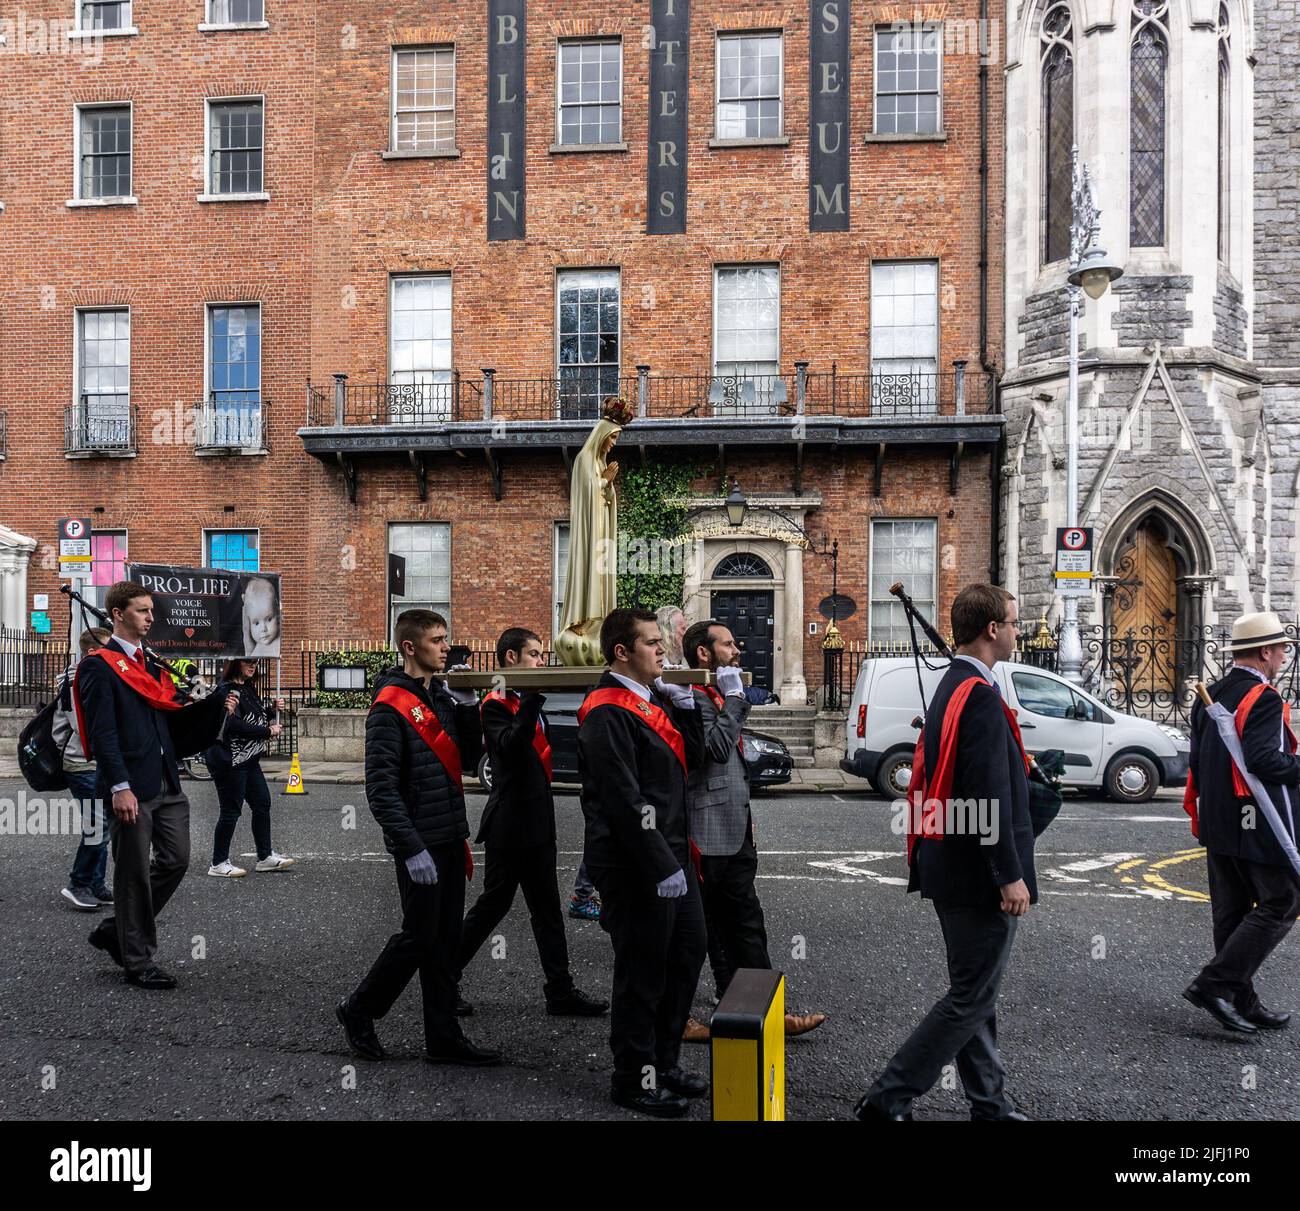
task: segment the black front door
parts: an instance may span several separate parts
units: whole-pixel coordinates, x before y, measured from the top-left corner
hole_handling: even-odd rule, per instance
[[[773,611],[774,593],[770,591],[725,590],[711,592],[711,616],[729,627],[742,651],[742,665],[752,674],[753,684],[771,690],[773,686],[773,648],[774,626]]]

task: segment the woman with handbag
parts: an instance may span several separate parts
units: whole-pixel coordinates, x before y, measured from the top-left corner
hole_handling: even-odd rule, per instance
[[[221,812],[215,829],[212,864],[207,874],[227,878],[243,877],[247,871],[229,861],[230,844],[245,801],[249,804],[258,860],[254,869],[259,872],[282,871],[294,865],[295,859],[277,853],[271,845],[270,794],[259,760],[269,750],[269,741],[280,736],[283,727],[275,720],[285,704],[278,698],[268,709],[256,691],[257,665],[255,660],[237,659],[227,662],[217,694],[233,689],[238,694],[238,705],[226,721],[216,743],[206,751],[206,761],[218,793]]]

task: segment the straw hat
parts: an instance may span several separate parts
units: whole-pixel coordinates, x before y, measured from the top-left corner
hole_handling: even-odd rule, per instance
[[[1243,614],[1235,620],[1232,626],[1231,640],[1225,649],[1231,654],[1279,643],[1290,643],[1291,639],[1278,615],[1271,611]]]

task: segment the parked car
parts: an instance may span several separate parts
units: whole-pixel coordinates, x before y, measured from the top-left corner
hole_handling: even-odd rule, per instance
[[[1174,727],[1116,711],[1053,672],[1011,661],[998,663],[993,672],[1006,702],[1016,711],[1026,749],[1033,754],[1056,748],[1065,752],[1063,785],[1098,790],[1116,800],[1134,803],[1149,801],[1158,788],[1184,786],[1188,776],[1190,743],[1187,734]],[[911,722],[923,710],[913,659],[895,657],[864,660],[857,678],[846,723],[846,753],[840,768],[868,780],[876,791],[892,798],[906,794],[917,733]],[[927,704],[947,668],[947,660],[930,658],[936,669],[920,668]]]
[[[547,695],[545,708],[552,751],[553,781],[558,784],[576,784],[580,781],[577,750],[577,711],[586,695],[576,692],[558,692]],[[756,788],[789,782],[791,778],[792,760],[785,744],[775,736],[746,728],[742,734],[744,757],[749,773],[751,787]],[[485,753],[478,766],[478,780],[487,788],[491,788],[491,772],[490,763]]]

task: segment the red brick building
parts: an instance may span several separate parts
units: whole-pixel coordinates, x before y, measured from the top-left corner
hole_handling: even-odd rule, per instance
[[[982,61],[978,1],[908,7],[829,0],[762,8],[720,3],[346,3],[341,0],[135,0],[131,5],[30,0],[23,20],[51,26],[40,54],[1,6],[0,193],[8,304],[0,318],[6,446],[0,469],[0,524],[38,541],[25,592],[57,590],[48,549],[58,516],[92,515],[104,558],[252,566],[284,573],[287,639],[385,636],[387,553],[407,556],[408,601],[449,607],[454,634],[483,639],[516,622],[550,635],[562,586],[568,466],[608,393],[637,408],[615,455],[624,468],[683,463],[694,468],[686,611],[739,615],[764,679],[795,701],[820,680],[818,601],[831,590],[831,561],[802,548],[839,540],[839,585],[860,607],[842,629],[849,639],[899,636],[884,590],[899,577],[942,613],[960,582],[990,575],[999,422],[991,385],[1001,351],[1002,143],[996,39]],[[752,507],[740,528],[714,510],[734,476]],[[93,37],[68,36],[73,11],[110,28]]]

